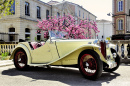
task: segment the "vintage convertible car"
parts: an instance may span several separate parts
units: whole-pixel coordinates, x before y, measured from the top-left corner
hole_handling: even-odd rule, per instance
[[[97,40],[87,39],[69,39],[69,40],[64,38],[65,34],[64,36],[63,32],[50,31],[49,33],[50,35],[49,39],[45,42],[20,42],[13,51],[11,55],[10,59],[13,59],[15,67],[19,70],[27,70],[29,66],[43,66],[41,65],[48,66],[65,66],[78,67],[79,69],[79,70],[84,77],[88,79],[95,80],[101,76],[102,72],[102,70],[109,72],[115,71],[119,66],[120,63],[120,59],[116,52],[115,47],[115,45],[104,42],[98,43],[98,41]],[[105,44],[105,48],[104,46]]]

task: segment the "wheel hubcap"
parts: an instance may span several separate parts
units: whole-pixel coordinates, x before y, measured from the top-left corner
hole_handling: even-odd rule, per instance
[[[18,51],[15,57],[15,62],[18,67],[23,68],[26,64],[26,57],[25,52],[24,54],[21,50],[19,53]]]
[[[90,76],[94,75],[96,73],[97,69],[97,65],[96,61],[93,56],[92,56],[89,54],[85,54],[81,57],[80,61],[80,65],[81,69],[85,75]]]

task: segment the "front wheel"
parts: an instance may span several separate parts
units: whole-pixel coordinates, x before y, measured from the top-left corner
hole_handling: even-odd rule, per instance
[[[25,50],[20,50],[16,51],[16,52],[14,56],[14,64],[16,68],[16,69],[21,70],[26,70],[28,68],[27,61],[27,56],[25,52],[23,51]]]
[[[99,55],[95,52],[91,50],[86,50],[88,51],[84,51],[79,57],[78,62],[79,70],[84,77],[91,80],[95,80],[99,78],[101,76],[103,67],[102,61],[100,59]]]

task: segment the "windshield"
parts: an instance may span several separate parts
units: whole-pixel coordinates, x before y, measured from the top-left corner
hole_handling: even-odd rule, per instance
[[[49,31],[49,36],[50,34],[51,39],[62,39],[66,38],[67,33],[62,31]]]

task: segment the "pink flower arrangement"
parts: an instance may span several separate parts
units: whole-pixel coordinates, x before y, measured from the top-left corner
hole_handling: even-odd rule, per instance
[[[47,31],[44,33],[44,37],[48,37],[49,34],[48,33],[49,30],[54,30],[63,31],[68,33],[68,36],[66,36],[67,38],[80,39],[88,39],[92,37],[91,29],[92,29],[96,32],[94,33],[98,33],[99,31],[97,27],[97,26],[96,22],[92,21],[91,22],[87,19],[88,20],[81,20],[81,21],[77,23],[74,17],[70,15],[66,15],[62,17],[61,16],[57,18],[56,16],[52,17],[51,17],[47,20],[38,21],[38,22],[37,26],[44,31]],[[89,35],[90,36],[86,38],[87,33]]]

